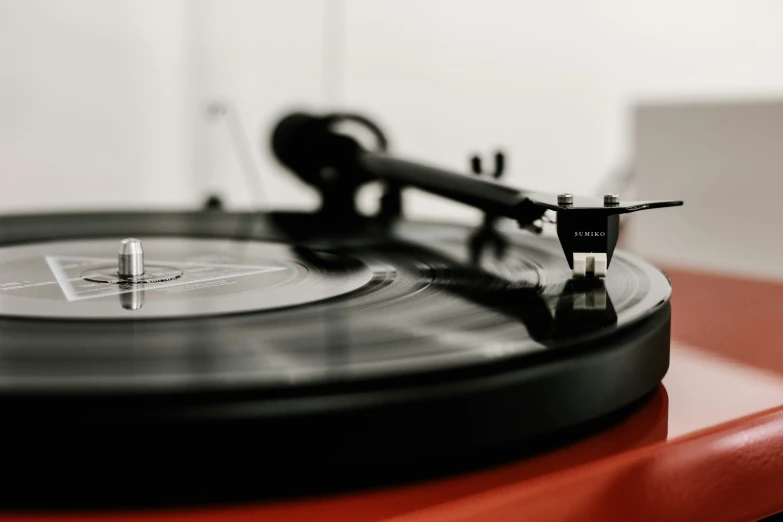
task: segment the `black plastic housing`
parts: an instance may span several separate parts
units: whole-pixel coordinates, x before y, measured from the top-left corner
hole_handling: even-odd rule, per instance
[[[594,253],[606,253],[608,268],[619,237],[619,214],[609,215],[599,211],[587,210],[583,210],[576,212],[566,212],[558,213],[557,226],[557,234],[570,268],[573,268],[573,256],[575,252]]]

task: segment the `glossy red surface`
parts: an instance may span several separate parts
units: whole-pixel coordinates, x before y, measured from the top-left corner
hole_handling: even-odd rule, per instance
[[[668,271],[674,285],[672,366],[661,387],[645,405],[623,420],[596,435],[539,456],[482,471],[421,483],[387,489],[291,502],[127,513],[11,514],[0,515],[0,520],[229,521],[271,520],[279,522],[306,520],[358,522],[388,520],[399,522],[490,520],[494,521],[543,520],[602,520],[733,521],[754,520],[783,510],[783,378],[783,331],[777,325],[783,318],[783,284],[740,279],[676,270]]]

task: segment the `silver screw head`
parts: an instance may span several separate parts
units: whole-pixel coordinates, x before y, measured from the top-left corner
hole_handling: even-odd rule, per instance
[[[141,277],[144,273],[144,258],[142,245],[140,240],[133,238],[128,238],[121,241],[118,253],[118,273],[120,277],[128,278]]]
[[[619,204],[620,200],[619,195],[615,194],[607,194],[605,195],[604,196],[604,205],[607,206],[615,206]]]
[[[557,199],[558,205],[565,206],[569,206],[573,204],[573,195],[568,193],[561,193],[557,195]]]

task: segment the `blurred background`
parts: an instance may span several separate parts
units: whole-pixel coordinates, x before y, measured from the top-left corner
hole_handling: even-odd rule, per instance
[[[642,199],[685,199],[685,208],[634,215],[627,246],[659,261],[714,270],[783,277],[782,247],[769,238],[781,216],[777,203],[783,155],[778,145],[783,128],[783,3],[772,0],[605,1],[301,0],[275,1],[227,0],[0,0],[0,213],[98,209],[198,208],[208,194],[220,194],[228,208],[313,208],[316,194],[276,164],[267,146],[271,125],[290,109],[302,108],[322,111],[343,108],[365,113],[386,129],[393,153],[467,172],[471,153],[489,158],[499,148],[508,155],[507,183],[531,189],[599,195],[611,189]],[[412,216],[475,220],[476,212],[428,195],[408,193],[406,202]],[[372,186],[362,200],[372,205]],[[248,181],[255,172],[261,185]]]

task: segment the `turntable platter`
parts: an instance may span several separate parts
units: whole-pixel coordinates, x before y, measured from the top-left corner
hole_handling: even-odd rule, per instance
[[[666,276],[644,261],[617,251],[605,281],[573,281],[557,241],[512,232],[478,244],[467,226],[402,221],[390,228],[369,221],[343,231],[307,214],[244,214],[196,212],[76,214],[0,217],[0,411],[5,421],[26,431],[73,429],[83,438],[81,455],[90,455],[89,442],[110,432],[121,440],[131,432],[147,441],[219,426],[219,451],[203,451],[198,461],[219,467],[227,465],[226,454],[254,462],[268,472],[263,495],[292,494],[413,477],[454,466],[456,454],[466,464],[511,448],[526,448],[625,411],[652,392],[668,369],[670,286]],[[149,282],[114,282],[118,241],[131,236],[142,240]],[[182,476],[170,468],[167,483],[187,484],[182,497],[247,493],[247,489],[221,475]],[[148,450],[139,461],[123,458],[124,466],[151,466],[164,449]],[[167,444],[165,458],[190,458],[188,452]],[[80,464],[107,474],[103,461],[86,458]],[[103,498],[112,503],[123,493],[115,490]],[[304,479],[291,462],[311,470]],[[339,480],[328,471],[337,467],[346,473]],[[137,493],[132,502],[147,502]]]

